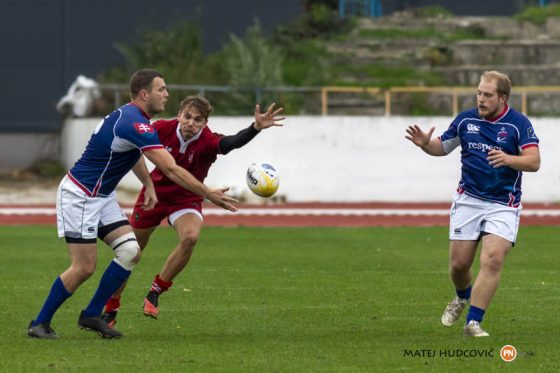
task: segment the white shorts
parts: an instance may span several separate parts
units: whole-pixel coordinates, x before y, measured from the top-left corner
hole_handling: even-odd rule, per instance
[[[493,202],[483,200],[464,194],[455,193],[450,213],[450,221],[449,240],[478,240],[482,232],[492,234],[508,240],[514,244],[517,236],[521,212],[522,208],[521,204],[516,208],[503,205]]]
[[[125,214],[116,201],[116,193],[112,192],[108,197],[89,197],[73,182],[66,175],[62,180],[58,188],[56,201],[58,236],[73,239],[97,239],[98,228],[107,225],[128,219]]]

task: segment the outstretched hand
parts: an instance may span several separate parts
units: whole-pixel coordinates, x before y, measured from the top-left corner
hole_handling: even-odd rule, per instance
[[[427,146],[430,142],[432,136],[435,129],[435,127],[433,127],[427,132],[422,131],[418,125],[410,125],[406,131],[408,135],[405,137],[417,146],[422,147],[420,148]]]
[[[276,110],[274,110],[276,104],[273,102],[265,113],[261,113],[260,105],[258,103],[255,108],[255,127],[258,131],[274,126],[283,126],[283,123],[279,123],[286,118],[284,117],[277,117],[277,115],[283,111],[283,108],[281,107]]]
[[[237,212],[237,208],[231,203],[238,203],[239,201],[234,198],[229,196],[224,193],[229,190],[229,186],[224,188],[210,189],[209,193],[206,196],[206,198],[216,205],[222,208],[233,212]]]

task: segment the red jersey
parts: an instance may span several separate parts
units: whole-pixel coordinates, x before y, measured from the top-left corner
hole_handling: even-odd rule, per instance
[[[201,182],[203,182],[208,173],[209,169],[216,159],[218,154],[221,154],[219,146],[219,142],[222,136],[214,133],[206,126],[194,137],[185,142],[180,132],[177,118],[172,120],[159,120],[153,123],[153,127],[156,129],[161,143],[173,157],[178,165],[186,169]],[[155,168],[150,175],[155,187],[155,190],[159,201],[176,204],[187,202],[196,201],[202,202],[203,198],[183,188],[175,183],[166,176],[159,169]]]

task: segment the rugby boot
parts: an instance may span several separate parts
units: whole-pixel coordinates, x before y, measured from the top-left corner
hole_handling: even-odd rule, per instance
[[[29,324],[27,334],[29,337],[43,339],[59,339],[59,336],[55,332],[50,326],[50,323],[43,323],[33,326],[33,319]]]
[[[464,326],[464,335],[467,336],[482,337],[486,337],[490,335],[486,332],[486,331],[482,329],[478,321],[472,320]]]
[[[103,338],[119,338],[124,335],[119,331],[110,327],[107,322],[98,316],[90,317],[85,316],[85,310],[83,310],[80,315],[78,322],[78,326],[82,329],[95,332]]]
[[[158,317],[159,312],[158,303],[158,296],[159,295],[154,292],[150,291],[144,301],[143,309],[144,315],[157,319]]]
[[[468,304],[468,300],[460,298],[456,296],[447,306],[441,318],[442,325],[449,327],[453,325],[459,318],[461,314],[467,305]]]

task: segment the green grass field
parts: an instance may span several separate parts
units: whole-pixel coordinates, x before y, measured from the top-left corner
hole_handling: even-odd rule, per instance
[[[25,334],[28,321],[35,317],[55,277],[67,267],[68,259],[64,243],[56,238],[55,227],[0,227],[0,271],[2,275],[1,348],[0,371],[72,371],[266,372],[303,371],[346,372],[417,371],[478,371],[557,372],[560,366],[558,343],[560,292],[558,282],[560,264],[558,227],[522,227],[517,244],[507,260],[501,285],[483,324],[492,337],[479,339],[462,337],[461,324],[448,329],[440,325],[441,312],[454,293],[447,276],[447,228],[204,228],[190,265],[176,280],[172,290],[160,297],[160,320],[153,320],[142,315],[141,304],[153,277],[176,242],[174,231],[168,228],[158,230],[131,278],[119,316],[119,328],[126,336],[119,340],[102,340],[97,335],[80,330],[76,324],[79,311],[86,306],[111,255],[111,250],[100,244],[97,273],[66,302],[53,319],[52,325],[62,339],[55,341],[30,339]],[[499,351],[504,344],[512,344],[518,349],[518,358],[509,364],[500,360]]]

